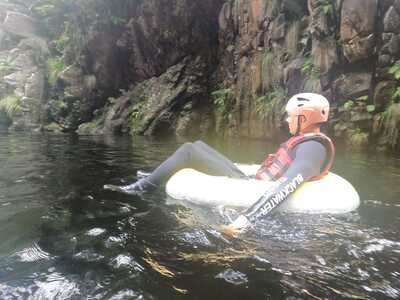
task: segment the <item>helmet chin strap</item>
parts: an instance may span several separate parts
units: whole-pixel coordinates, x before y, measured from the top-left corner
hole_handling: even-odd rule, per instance
[[[301,118],[302,115],[298,115],[297,118],[297,127],[295,135],[296,136],[300,134]]]

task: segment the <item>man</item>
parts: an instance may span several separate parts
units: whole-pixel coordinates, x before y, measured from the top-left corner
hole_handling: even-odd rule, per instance
[[[224,232],[233,236],[244,230],[258,218],[267,214],[282,202],[304,182],[321,178],[328,173],[334,159],[334,148],[330,139],[320,132],[320,125],[328,120],[329,110],[329,103],[326,98],[321,95],[312,93],[303,93],[292,96],[286,105],[287,117],[290,133],[294,136],[282,145],[274,155],[269,155],[256,174],[256,178],[260,180],[272,180],[277,182],[273,189],[268,191],[255,203],[242,214],[231,224],[223,228]],[[148,176],[130,185],[119,187],[106,184],[103,188],[128,193],[134,193],[160,185],[178,171],[184,168],[192,168],[211,175],[222,176],[228,176],[234,178],[248,178],[236,166],[236,165],[224,156],[201,141],[193,143],[187,143],[182,146]]]
[[[321,95],[310,93],[296,94],[289,100],[286,106],[287,120],[290,132],[293,136],[287,142],[282,145],[274,155],[269,155],[258,171],[256,177],[261,180],[271,180],[278,181],[278,185],[274,187],[271,191],[267,191],[261,198],[237,218],[232,224],[223,227],[223,231],[227,234],[232,236],[236,235],[248,227],[257,219],[267,214],[284,200],[300,186],[303,182],[320,179],[328,173],[332,165],[335,151],[333,144],[329,138],[320,132],[320,126],[328,120],[329,110],[329,103],[326,98]]]

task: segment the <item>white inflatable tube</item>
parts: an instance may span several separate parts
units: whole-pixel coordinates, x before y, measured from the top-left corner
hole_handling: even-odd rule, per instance
[[[169,196],[175,199],[187,201],[204,206],[228,206],[246,208],[256,202],[267,189],[272,187],[275,183],[252,179],[248,180],[240,179],[235,179],[219,176],[211,176],[192,169],[183,169],[170,178],[166,186],[166,191]],[[358,193],[350,183],[341,177],[333,173],[330,173],[321,180],[304,183],[301,187],[279,206],[277,210],[286,212],[317,213],[346,213],[354,210],[359,207],[360,201]],[[237,165],[243,172],[250,175],[255,173],[259,166],[257,165]]]

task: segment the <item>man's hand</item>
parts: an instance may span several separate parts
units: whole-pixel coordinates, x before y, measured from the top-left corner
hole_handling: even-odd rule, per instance
[[[240,215],[234,222],[228,225],[222,225],[221,228],[222,233],[223,233],[230,237],[236,237],[241,233],[247,229],[251,224],[247,217],[243,215]]]

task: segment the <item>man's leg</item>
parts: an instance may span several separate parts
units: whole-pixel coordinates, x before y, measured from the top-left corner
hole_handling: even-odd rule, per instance
[[[152,172],[150,176],[146,178],[149,182],[158,185],[166,181],[174,174],[178,171],[184,168],[192,168],[211,175],[222,176],[227,176],[235,178],[242,178],[246,176],[230,161],[224,156],[202,142],[198,142],[194,143],[187,143],[183,145],[171,156]]]
[[[247,177],[234,163],[219,152],[202,141],[198,140],[193,144],[198,148],[199,148],[205,152],[208,153],[209,157],[212,157],[214,161],[219,167],[219,169],[224,169],[227,174],[226,176],[228,176],[234,178],[247,178]],[[228,170],[230,170],[229,172],[232,174],[228,175]]]
[[[245,178],[246,176],[228,159],[209,146],[202,142],[199,141],[195,143],[186,143],[180,147],[166,160],[147,177],[143,178],[132,184],[127,186],[121,187],[110,186],[110,185],[105,186],[106,189],[116,190],[129,193],[129,192],[140,191],[153,186],[157,186],[168,180],[170,177],[178,171],[184,168],[193,168],[211,175],[223,176],[227,176],[235,178]]]

